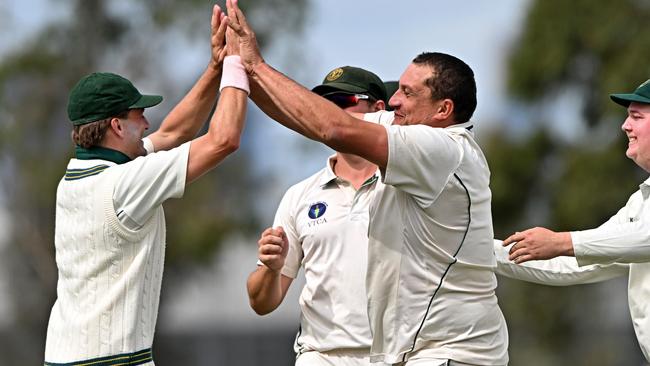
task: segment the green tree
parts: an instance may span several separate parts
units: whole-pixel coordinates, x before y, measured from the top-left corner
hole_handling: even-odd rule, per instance
[[[0,62],[0,194],[5,198],[13,219],[10,243],[4,262],[13,275],[11,299],[15,310],[15,331],[0,342],[1,364],[37,364],[41,362],[48,314],[55,297],[56,270],[53,243],[55,191],[68,159],[74,154],[70,136],[71,127],[66,114],[67,92],[81,76],[93,71],[114,71],[129,77],[141,89],[148,82],[169,101],[178,101],[202,70],[194,70],[192,77],[179,78],[184,68],[182,54],[198,47],[205,49],[205,66],[209,56],[209,25],[212,5],[203,1],[143,0],[128,2],[93,0],[78,0],[66,2],[50,2],[49,6],[63,7],[68,17],[47,23],[31,38],[5,53]],[[242,149],[213,172],[188,188],[185,198],[167,203],[168,231],[168,264],[176,268],[206,260],[223,242],[230,233],[250,230],[255,224],[253,176],[249,168],[250,153],[243,142]],[[267,48],[277,35],[301,33],[308,1],[273,0],[269,1],[248,1],[242,4],[250,20],[255,22],[259,43]],[[169,102],[147,114],[155,129],[157,121],[176,102]],[[1,7],[0,20],[11,16]],[[281,9],[283,16],[273,16]]]
[[[537,0],[531,3],[521,35],[514,45],[508,61],[508,88],[515,101],[538,111],[558,107],[557,100],[571,90],[578,95],[576,107],[583,119],[566,128],[584,127],[578,138],[560,140],[547,122],[548,115],[529,113],[529,133],[523,137],[508,136],[507,131],[498,131],[487,138],[486,151],[492,170],[493,210],[496,237],[504,238],[515,231],[534,226],[546,226],[556,230],[571,230],[591,228],[599,225],[616,212],[644,178],[645,173],[624,157],[625,145],[619,126],[627,112],[609,100],[609,93],[631,90],[650,76],[650,71],[644,51],[650,46],[650,3],[643,1],[586,1]],[[499,294],[502,307],[509,324],[511,365],[605,365],[638,363],[642,359],[630,324],[622,337],[612,337],[592,319],[598,319],[599,302],[606,301],[599,292],[599,285],[589,285],[566,288],[551,288],[500,278]]]

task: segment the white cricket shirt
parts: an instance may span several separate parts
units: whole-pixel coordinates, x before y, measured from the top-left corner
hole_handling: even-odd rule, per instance
[[[650,194],[650,177],[640,185],[640,190],[634,193],[623,208],[598,229],[571,232],[575,254],[578,264],[582,265],[596,264],[625,263],[629,264],[628,297],[629,306],[633,324],[638,341],[646,360],[650,361],[650,214],[650,205],[648,198]]]
[[[628,303],[636,336],[644,356],[650,362],[650,275],[650,204],[647,199],[650,195],[650,178],[640,185],[640,190],[631,195],[626,205],[606,222],[596,229],[570,232],[576,257],[559,257],[544,261],[531,261],[518,265],[508,260],[508,248],[501,247],[500,242],[496,240],[494,246],[498,261],[498,273],[512,278],[550,285],[567,285],[596,282],[622,275],[628,274]]]
[[[281,274],[293,278],[297,277],[300,266],[304,267],[306,281],[299,300],[301,311],[301,327],[296,339],[295,352],[316,351],[321,352],[344,349],[369,349],[371,341],[366,308],[365,279],[367,256],[368,205],[374,193],[378,177],[374,176],[366,181],[357,192],[348,182],[337,177],[331,167],[335,160],[334,156],[328,160],[327,167],[303,181],[291,187],[285,194],[278,208],[273,226],[283,226],[288,238],[290,248]]]
[[[165,238],[165,221],[161,204],[168,198],[181,197],[184,192],[190,142],[175,149],[148,155],[119,165],[111,161],[100,159],[85,160],[71,159],[64,177],[59,184],[57,194],[55,241],[58,272],[57,299],[51,311],[46,340],[45,361],[50,363],[95,362],[99,359],[114,361],[137,360],[138,364],[153,364],[150,354],[157,316],[164,258]],[[137,229],[127,225],[118,218],[123,210],[127,210],[132,223],[137,223]]]
[[[489,187],[489,168],[481,150],[474,140],[469,122],[444,128],[433,128],[425,125],[403,126],[385,126],[388,137],[388,160],[383,183],[378,185],[375,197],[370,207],[369,246],[367,284],[370,323],[373,336],[370,361],[392,363],[401,362],[413,357],[427,357],[453,360],[476,365],[507,365],[507,329],[495,295],[496,282],[491,213],[491,193]],[[393,112],[366,114],[366,119],[375,122],[393,118]]]

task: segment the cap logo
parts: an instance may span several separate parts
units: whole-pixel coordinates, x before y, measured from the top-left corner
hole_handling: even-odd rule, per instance
[[[334,70],[333,70],[326,76],[326,80],[332,82],[330,81],[334,81],[341,77],[344,71],[342,68],[338,68]]]

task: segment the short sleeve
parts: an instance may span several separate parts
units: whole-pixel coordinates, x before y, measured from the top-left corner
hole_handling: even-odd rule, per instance
[[[390,111],[381,110],[376,112],[368,113],[364,114],[364,119],[365,121],[374,123],[386,126],[392,124],[394,120],[394,112]]]
[[[388,160],[383,180],[385,184],[390,185],[414,197],[421,207],[427,207],[435,201],[444,188],[449,179],[459,166],[463,155],[461,144],[453,135],[444,129],[424,125],[402,126],[392,125],[386,127],[388,139]]]
[[[146,137],[142,139],[142,140],[145,151],[146,149],[147,154],[150,154],[156,151],[155,150],[153,143],[149,137]]]
[[[283,197],[278,207],[274,220],[273,227],[282,226],[287,236],[289,247],[284,266],[281,271],[282,274],[293,279],[297,276],[302,262],[303,256],[302,246],[300,241],[300,237],[296,230],[295,213],[296,203],[294,197],[296,187],[294,186],[287,191]]]
[[[120,166],[122,171],[113,191],[113,201],[118,218],[129,228],[135,230],[143,226],[152,214],[154,209],[170,198],[180,198],[184,194],[190,141],[178,147],[167,151],[151,153]]]

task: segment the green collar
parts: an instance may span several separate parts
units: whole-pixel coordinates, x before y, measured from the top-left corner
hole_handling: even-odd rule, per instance
[[[86,149],[76,145],[75,154],[77,159],[84,160],[98,159],[105,160],[113,162],[117,164],[121,164],[126,163],[132,160],[125,154],[119,151],[107,148],[96,146]]]

